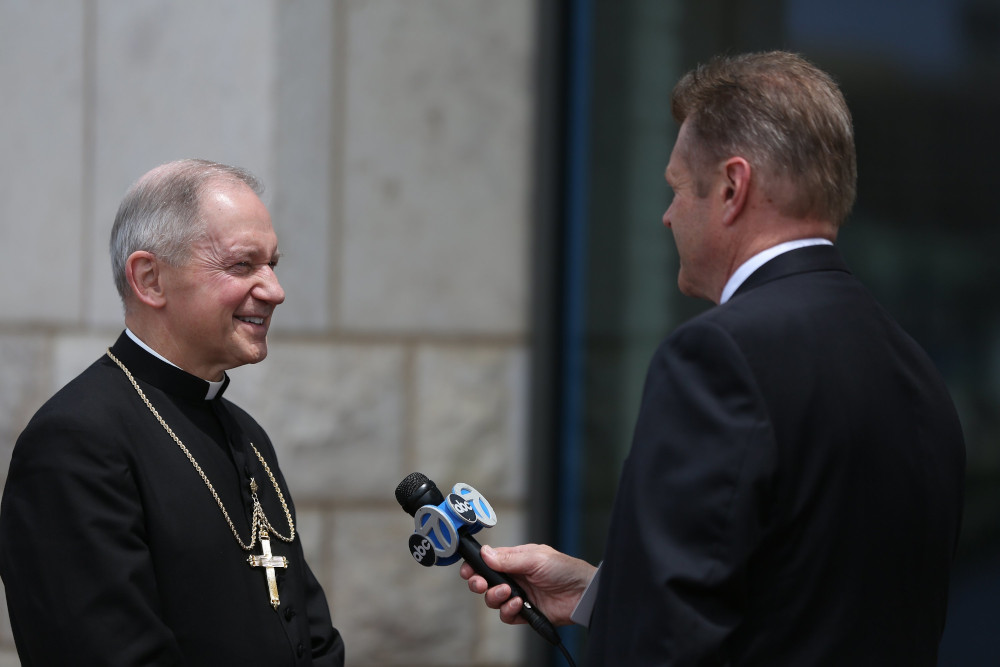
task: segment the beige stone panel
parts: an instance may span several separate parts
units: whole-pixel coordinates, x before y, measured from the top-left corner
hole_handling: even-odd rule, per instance
[[[5,480],[12,450],[16,439],[35,412],[49,396],[51,372],[50,352],[51,347],[46,339],[40,336],[14,335],[0,336],[0,367],[3,371],[0,375],[0,482]]]
[[[95,77],[93,97],[93,163],[86,166],[92,171],[94,218],[90,255],[95,261],[89,272],[87,320],[91,323],[107,324],[121,320],[120,304],[113,287],[107,253],[108,238],[118,204],[129,185],[154,166],[179,158],[200,157],[246,167],[267,183],[273,183],[273,133],[275,109],[274,97],[276,70],[276,0],[245,2],[241,0],[143,0],[98,0],[94,3],[93,52]]]
[[[113,345],[124,326],[123,321],[118,329],[109,329],[104,333],[59,336],[55,342],[54,349],[52,394],[74,378],[105,354],[107,349]]]
[[[278,452],[283,471],[297,502],[346,498],[373,498],[384,501],[391,498],[396,484],[405,474],[402,468],[402,439],[404,416],[403,353],[398,347],[389,345],[363,345],[279,344],[271,343],[267,360],[256,365],[242,367],[231,372],[233,381],[226,395],[254,416],[266,429]]]
[[[48,397],[51,374],[51,346],[48,340],[40,336],[5,335],[0,337],[0,367],[3,371],[0,375],[0,489],[5,482],[11,455],[16,439],[34,413]],[[4,592],[0,586],[0,667],[19,664],[13,649],[13,640]]]
[[[322,573],[321,564],[325,561],[327,536],[325,529],[326,517],[323,512],[299,505],[294,495],[293,502],[296,506],[296,535],[301,542],[306,560],[317,577]]]
[[[531,134],[530,127],[534,3],[527,0],[417,0],[374,2],[348,1],[348,62],[345,133],[343,263],[340,323],[350,330],[522,333],[526,325]]]
[[[346,510],[335,513],[334,554],[331,598],[335,624],[344,636],[349,665],[424,665],[473,667],[475,663],[478,613],[476,607],[483,603],[470,593],[459,575],[457,566],[424,568],[409,556],[407,540],[413,531],[413,520],[397,507],[384,510]]]
[[[83,161],[83,3],[45,2],[4,2],[0,4],[0,153],[0,245],[4,250],[4,261],[0,266],[0,309],[6,322],[37,322],[61,324],[77,322],[83,314],[79,276],[85,252],[82,248],[83,182],[80,167]]]
[[[521,497],[525,491],[524,476],[527,437],[525,423],[527,384],[526,352],[519,348],[480,346],[429,346],[419,348],[416,364],[416,468],[432,479],[443,489],[459,482],[470,484],[492,502]]]
[[[274,180],[266,185],[271,193],[270,208],[282,255],[278,275],[287,297],[274,321],[273,331],[317,331],[328,327],[331,317],[331,291],[337,287],[330,279],[335,255],[332,209],[337,205],[333,168],[333,129],[335,121],[334,95],[336,39],[334,2],[314,1],[280,2],[277,7],[278,34],[276,42],[275,123],[273,130]]]
[[[8,664],[14,665],[19,664],[16,662],[13,641],[13,636],[10,622],[9,611],[7,606],[4,587],[0,584],[0,667],[2,667]],[[9,652],[3,650],[7,647],[11,648]],[[15,660],[12,662],[6,662],[6,661]]]
[[[547,646],[545,640],[527,625],[511,626],[501,622],[497,611],[488,608],[482,600],[478,597],[481,632],[477,649],[477,657],[483,664],[498,665],[520,665],[527,645],[532,645],[539,642]],[[488,544],[492,546],[514,546],[525,542],[525,517],[523,512],[503,506],[493,508],[497,511],[498,521],[495,527],[482,530],[474,536],[482,544]]]

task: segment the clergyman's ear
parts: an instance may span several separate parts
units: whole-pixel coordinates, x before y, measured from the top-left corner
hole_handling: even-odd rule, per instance
[[[127,280],[133,295],[139,302],[154,308],[162,308],[165,304],[165,294],[163,281],[161,260],[148,251],[136,251],[129,256],[125,265],[125,272]]]

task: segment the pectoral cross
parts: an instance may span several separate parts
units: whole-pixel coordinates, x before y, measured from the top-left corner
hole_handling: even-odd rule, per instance
[[[280,603],[274,568],[278,567],[283,568],[287,568],[288,564],[286,558],[282,556],[273,556],[271,550],[269,537],[265,529],[261,529],[260,540],[262,550],[262,554],[258,555],[250,555],[247,560],[252,567],[262,567],[266,569],[266,575],[272,606],[276,611]]]

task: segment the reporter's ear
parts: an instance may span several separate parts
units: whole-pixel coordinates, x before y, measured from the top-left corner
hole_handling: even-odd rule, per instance
[[[743,157],[731,157],[725,164],[723,168],[725,177],[722,186],[722,199],[723,221],[724,225],[731,225],[738,217],[746,205],[749,193],[752,170],[748,162]]]

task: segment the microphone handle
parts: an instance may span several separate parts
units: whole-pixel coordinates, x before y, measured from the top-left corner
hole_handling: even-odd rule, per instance
[[[527,597],[522,589],[509,577],[490,568],[484,561],[480,553],[482,547],[476,539],[464,531],[459,531],[459,536],[458,552],[464,560],[470,564],[477,573],[485,578],[491,588],[501,584],[507,584],[512,592],[512,597],[520,597],[524,603],[520,614],[528,622],[530,626],[552,645],[560,646],[561,640],[552,623],[534,605]]]

